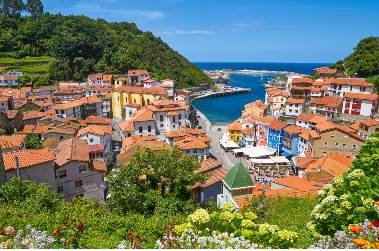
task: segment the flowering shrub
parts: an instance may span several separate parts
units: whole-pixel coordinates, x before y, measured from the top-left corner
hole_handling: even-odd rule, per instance
[[[210,245],[208,248],[224,248],[240,246],[242,248],[251,247],[252,243],[257,243],[264,247],[287,248],[294,246],[298,237],[297,233],[285,230],[280,230],[278,226],[267,224],[257,224],[253,221],[258,218],[254,213],[248,212],[243,215],[239,213],[235,212],[235,208],[229,203],[225,203],[221,213],[215,212],[209,214],[205,209],[199,209],[194,213],[188,216],[188,222],[180,225],[176,225],[174,229],[178,235],[175,239],[181,247],[200,248],[204,248]],[[196,242],[192,243],[193,238],[197,239],[201,237],[202,242]]]
[[[56,241],[52,235],[48,235],[46,231],[38,231],[33,228],[28,224],[25,231],[19,230],[14,238],[1,243],[0,248],[24,249],[51,249],[55,247]],[[12,227],[8,227],[6,231],[7,231]]]
[[[379,178],[378,174],[379,158],[379,138],[375,137],[371,137],[361,148],[356,160],[350,166],[347,172],[335,178],[332,184],[325,185],[323,189],[318,192],[320,203],[315,206],[311,214],[313,222],[309,222],[307,226],[311,230],[315,237],[322,235],[333,235],[335,231],[343,229],[344,226],[361,222],[365,219],[379,220],[379,206],[374,203],[379,200]],[[377,134],[372,136],[378,136]]]
[[[333,238],[326,236],[320,236],[317,245],[311,245],[310,248],[317,249],[346,249],[369,248],[379,248],[379,241],[378,230],[379,222],[370,222],[366,219],[363,224],[360,223],[352,226],[346,231],[340,230],[336,231]]]

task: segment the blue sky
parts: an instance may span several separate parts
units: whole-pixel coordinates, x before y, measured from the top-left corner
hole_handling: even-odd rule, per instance
[[[353,1],[347,0],[343,1],[323,0],[314,1],[296,0],[289,1],[281,0],[262,1],[248,0],[233,1],[215,0],[59,0],[42,0],[46,12],[68,15],[85,15],[93,19],[101,18],[111,22],[119,22],[123,21],[136,23],[139,29],[153,32],[154,36],[159,36],[172,48],[193,62],[288,62],[321,63],[335,62],[348,56],[362,37],[377,36],[379,1]]]

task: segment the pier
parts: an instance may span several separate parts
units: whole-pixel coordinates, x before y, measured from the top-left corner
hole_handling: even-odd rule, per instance
[[[244,88],[236,87],[231,90],[230,89],[228,90],[222,89],[224,90],[212,90],[202,91],[202,93],[199,92],[191,93],[191,99],[195,99],[206,98],[216,97],[232,95],[243,93],[248,93],[252,92],[250,88]]]
[[[258,70],[239,70],[223,69],[222,71],[225,73],[230,74],[234,74],[251,75],[286,75],[296,73],[294,72],[280,71],[276,71]]]

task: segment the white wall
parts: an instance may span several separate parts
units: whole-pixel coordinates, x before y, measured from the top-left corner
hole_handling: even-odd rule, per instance
[[[156,129],[155,124],[156,124],[155,120],[153,121],[149,121],[137,122],[133,122],[134,128],[134,135],[139,135],[143,136],[156,135]],[[151,126],[151,132],[148,132],[148,126]],[[142,133],[139,133],[139,127],[142,127]]]

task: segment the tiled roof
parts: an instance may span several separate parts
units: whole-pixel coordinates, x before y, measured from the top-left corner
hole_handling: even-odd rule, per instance
[[[317,161],[318,160],[317,158],[305,157],[299,157],[299,168],[305,169],[312,163]]]
[[[7,115],[7,118],[10,119],[14,119],[16,116],[18,112],[18,110],[8,110],[10,111],[6,111]]]
[[[122,132],[129,132],[134,131],[133,122],[130,120],[126,120],[128,121],[124,121],[118,124]]]
[[[95,160],[93,160],[93,164],[92,162],[94,169],[94,170],[103,172],[107,172],[107,168],[105,163],[101,161]]]
[[[292,83],[309,83],[309,84],[313,83],[313,80],[312,79],[304,78],[294,78],[292,81]]]
[[[153,86],[149,88],[141,87],[123,86],[117,87],[115,91],[119,92],[132,93],[137,93],[142,94],[140,93],[153,94],[160,94],[165,95],[163,94],[168,94],[166,90],[162,87],[157,86]]]
[[[166,115],[171,116],[176,116],[180,115],[176,112],[172,111],[168,112],[167,111]]]
[[[27,120],[32,119],[45,117],[47,115],[43,112],[33,111],[29,111],[27,112],[23,112],[23,120]]]
[[[111,81],[112,77],[112,75],[103,75],[103,81]]]
[[[146,70],[130,70],[129,69],[128,74],[129,77],[134,76],[145,75],[149,75],[148,71]]]
[[[238,131],[242,130],[242,124],[238,122],[234,122],[230,124],[229,124],[228,128],[229,132],[231,130],[238,130]]]
[[[58,166],[62,166],[70,161],[81,161],[88,162],[89,160],[89,154],[88,149],[87,140],[73,137],[60,143],[58,146],[57,150],[59,151],[56,155],[56,163]]]
[[[287,97],[288,99],[289,95],[289,94],[281,90],[277,90],[279,91],[274,91],[271,93],[269,94],[273,96],[272,97],[280,96]]]
[[[254,124],[255,122],[255,120],[250,118],[246,118],[248,119],[243,119],[242,122],[242,124],[247,124],[245,123]]]
[[[47,132],[52,125],[36,125],[35,130],[34,128],[33,133],[39,134],[43,134]]]
[[[181,129],[179,130],[164,132],[165,135],[170,138],[183,137],[187,136],[188,134],[182,130]]]
[[[338,127],[339,126],[331,122],[327,121],[324,122],[319,124],[318,124],[315,126],[320,132],[331,129]]]
[[[0,140],[4,140],[9,142],[13,145],[20,147],[20,145],[24,142],[26,135],[24,134],[18,134],[14,135],[4,135],[0,136]]]
[[[143,108],[137,111],[133,112],[132,117],[132,122],[137,122],[150,121],[154,121],[155,119],[153,112],[149,109],[145,108]]]
[[[301,113],[297,118],[297,120],[301,120],[308,121],[315,116],[315,115],[303,113]]]
[[[302,127],[300,127],[295,125],[291,125],[289,126],[284,128],[284,132],[285,131],[292,134],[298,134],[306,132],[310,131],[309,130]]]
[[[288,176],[290,177],[286,177],[272,180],[271,182],[277,184],[290,188],[302,191],[305,191],[318,190],[320,189],[324,186],[319,184],[315,181],[308,181],[305,179],[295,176]]]
[[[309,130],[309,134],[312,138],[316,139],[314,138],[319,138],[320,136],[316,131],[312,130],[310,132]]]
[[[331,152],[329,158],[333,159],[345,165],[347,165],[352,164],[354,160],[354,156],[353,155],[338,153],[335,152]]]
[[[199,182],[192,187],[193,188],[200,186],[200,187],[205,188],[210,186],[218,182],[221,182],[225,177],[228,172],[228,171],[222,168],[222,167],[219,167],[206,173],[210,175],[210,177],[205,181],[206,182],[202,184]]]
[[[360,122],[357,122],[349,126],[351,128],[357,131],[359,130],[359,128]]]
[[[326,78],[325,83],[332,84],[337,84],[353,86],[359,86],[372,87],[373,85],[372,83],[368,83],[364,80],[358,79],[327,79]]]
[[[243,134],[248,135],[254,135],[255,133],[255,132],[254,128],[246,128],[241,130]]]
[[[132,104],[125,104],[125,106],[130,107],[139,108],[142,106],[138,104],[130,103]]]
[[[284,122],[278,121],[275,120],[275,121],[270,124],[269,127],[270,128],[277,130],[281,130],[290,124]]]
[[[48,140],[44,140],[42,143],[42,144],[44,147],[45,148],[57,148],[60,142],[61,141],[49,139]]]
[[[21,125],[18,131],[16,132],[19,134],[29,134],[33,133],[34,129],[35,129],[36,125]]]
[[[317,116],[319,115],[315,115],[308,121],[311,122],[315,124],[319,124],[324,122],[328,120],[327,119],[326,117]]]
[[[249,107],[254,106],[260,107],[261,109],[265,110],[268,106],[264,104],[261,100],[258,100],[256,101],[245,105],[245,108]]]
[[[201,163],[201,167],[193,172],[196,174],[201,172],[202,173],[208,172],[210,170],[214,169],[218,167],[221,167],[223,163],[212,158],[207,158],[207,159],[202,161]]]
[[[177,145],[179,149],[183,150],[196,149],[210,148],[207,144],[203,142],[196,137],[192,136],[188,136],[187,138],[180,140],[174,143],[174,145]]]
[[[263,123],[271,124],[271,123],[275,121],[275,118],[271,117],[258,117],[258,122]]]
[[[39,89],[41,91],[54,91],[59,90],[59,86],[40,86]]]
[[[77,137],[79,137],[87,133],[90,133],[102,136],[106,133],[112,135],[112,127],[110,126],[94,125],[90,125],[86,127],[79,130],[77,134]]]
[[[150,83],[156,82],[160,82],[154,78],[146,78],[141,81],[145,82]]]
[[[305,99],[298,99],[291,98],[287,99],[286,103],[289,103],[302,104],[305,102]]]
[[[77,121],[77,118],[70,117],[62,118],[59,117],[55,115],[50,115],[45,117],[44,117],[39,120],[39,124],[40,123],[46,120],[51,120],[61,122],[66,122]]]
[[[370,119],[371,120],[366,120],[358,122],[366,126],[370,127],[376,125],[378,125],[379,123],[379,121]]]
[[[319,159],[314,163],[310,164],[308,168],[307,169],[307,173],[309,173],[313,172],[313,169],[320,169],[328,173],[334,177],[338,177],[339,176],[343,173],[347,171],[348,167],[348,166],[341,163],[331,158],[327,157],[323,157]]]
[[[125,138],[123,141],[122,145],[123,149],[125,149],[126,150],[139,142],[148,141],[157,141],[158,139],[155,135],[147,136],[136,135],[134,136]]]
[[[331,96],[325,96],[321,98],[312,98],[312,101],[311,99],[310,103],[315,104],[325,105],[328,107],[332,108],[336,108],[342,104],[343,102],[343,98],[339,98]]]
[[[202,135],[206,133],[203,130],[199,129],[193,129],[183,126],[182,125],[181,130],[192,135]]]
[[[88,117],[84,120],[86,124],[99,124],[110,125],[110,124],[112,120],[111,118],[106,118],[102,116],[95,116],[93,115]]]
[[[306,140],[309,141],[309,132],[307,131],[298,135],[300,136],[298,137],[301,137]]]
[[[320,70],[320,74],[335,74],[337,71],[337,69],[329,69],[325,68]]]
[[[49,152],[48,150],[44,149],[39,149],[37,150],[24,150],[12,152],[5,153],[4,152],[3,157],[5,168],[6,171],[14,170],[16,169],[15,156],[19,157],[18,158],[19,168],[23,168],[36,165],[47,162],[52,161],[55,159],[54,155]]]
[[[91,97],[83,97],[77,100],[82,104],[87,104],[98,103],[102,103],[102,102],[99,98]]]
[[[163,100],[159,100],[151,102],[152,105],[157,106],[167,106],[174,105],[178,105],[180,104],[176,101],[171,100],[167,99],[161,99]]]
[[[8,149],[17,148],[20,146],[17,146],[6,140],[0,139],[0,145],[1,149]]]
[[[100,96],[100,95],[104,96],[105,99],[107,99],[111,98],[111,93],[106,92],[102,92],[100,93],[96,93],[96,96],[94,93],[93,96],[100,99],[101,101]]]
[[[358,99],[365,100],[369,100],[373,101],[377,99],[378,99],[379,96],[374,94],[370,94],[354,93],[349,92],[344,95],[344,99],[347,98]]]
[[[238,162],[237,164],[230,169],[223,180],[228,185],[230,189],[240,189],[249,187],[253,187],[255,186],[253,181],[250,175],[246,169],[241,162]]]
[[[74,136],[76,132],[76,130],[65,128],[60,127],[56,127],[46,132],[46,134],[55,133],[65,134]]]

